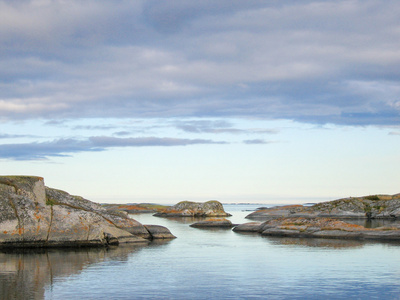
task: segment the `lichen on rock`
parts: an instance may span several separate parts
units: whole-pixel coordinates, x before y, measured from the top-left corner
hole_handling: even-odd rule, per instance
[[[323,217],[343,219],[352,219],[356,218],[363,219],[394,219],[400,217],[400,194],[396,194],[394,195],[374,195],[359,197],[352,197],[318,203],[311,206],[305,206],[299,205],[293,206],[281,206],[263,209],[258,210],[248,215],[246,218],[251,219],[265,220],[283,217],[305,217],[310,218]]]
[[[347,239],[378,240],[383,240],[400,241],[400,229],[396,227],[365,228],[364,226],[349,223],[335,219],[325,218],[299,218],[282,218],[272,219],[259,224],[255,222],[242,224],[235,227],[232,231],[239,232],[257,232],[264,236],[271,236],[305,238]]]
[[[190,227],[199,228],[231,228],[234,226],[231,221],[224,218],[219,218],[221,219],[209,219],[197,222],[194,223],[190,225]]]
[[[0,176],[0,247],[51,247],[74,246],[102,246],[121,243],[146,243],[153,238],[149,231],[140,223],[128,217],[126,213],[113,210],[108,210],[101,205],[78,196],[73,196],[63,191],[45,187],[43,178],[31,176]]]

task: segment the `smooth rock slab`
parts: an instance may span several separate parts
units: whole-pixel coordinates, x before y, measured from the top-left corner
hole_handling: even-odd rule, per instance
[[[163,226],[157,225],[144,225],[144,226],[148,231],[150,234],[152,239],[172,239],[176,238],[170,231],[169,229]]]
[[[261,228],[262,223],[260,222],[248,222],[250,223],[246,223],[238,225],[233,228],[233,231],[238,232],[259,232]]]
[[[231,221],[230,221],[226,219],[212,219],[210,220],[206,220],[194,223],[190,225],[190,227],[201,228],[231,228],[234,226]]]
[[[324,218],[316,218],[312,219],[308,218],[282,218],[278,219],[270,220],[260,224],[255,222],[242,224],[234,228],[234,231],[239,232],[257,232],[264,236],[286,237],[307,238],[347,239],[378,240],[393,240],[400,241],[400,229],[395,227],[368,228],[358,225],[348,223],[334,219]]]

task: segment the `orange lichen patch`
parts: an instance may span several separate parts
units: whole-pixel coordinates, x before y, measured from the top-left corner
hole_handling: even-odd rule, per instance
[[[301,210],[305,208],[304,206],[300,205],[288,205],[284,206],[277,206],[269,208],[267,208],[256,210],[257,214],[259,212],[272,212],[286,210],[290,210],[294,209],[297,210]]]
[[[11,234],[12,235],[16,235],[19,234],[17,235],[22,235],[23,230],[21,229],[23,228],[19,228],[14,230],[13,230]]]
[[[118,209],[123,210],[147,210],[147,208],[136,205],[120,205],[116,208]]]
[[[227,221],[229,221],[227,219],[223,218],[212,218],[208,219],[207,217],[206,221],[216,222]]]
[[[173,213],[182,213],[182,211],[180,210],[172,209],[168,209],[162,212]]]

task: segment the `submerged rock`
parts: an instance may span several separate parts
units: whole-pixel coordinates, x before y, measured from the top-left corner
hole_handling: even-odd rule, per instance
[[[100,246],[123,243],[145,243],[153,237],[142,224],[128,217],[126,213],[113,210],[108,210],[101,205],[90,201],[78,196],[73,196],[63,191],[45,187],[43,178],[30,176],[0,176],[0,247],[50,247],[73,246]]]
[[[314,218],[320,217],[325,218],[352,219],[356,218],[367,219],[393,219],[400,218],[400,194],[396,194],[394,195],[376,195],[360,197],[353,197],[318,203],[311,206],[294,205],[286,206],[280,206],[258,210],[248,215],[246,218],[251,219],[265,220],[283,217],[291,217],[295,218],[299,217]]]
[[[186,201],[180,202],[173,206],[167,208],[155,214],[154,216],[163,217],[224,217],[231,216],[230,214],[225,212],[222,204],[218,201],[212,200],[214,201],[210,201],[203,203],[194,202]]]
[[[208,219],[210,220],[206,220],[194,223],[190,225],[190,227],[201,228],[231,228],[234,226],[230,220],[224,219]]]
[[[277,219],[269,220],[263,223],[257,223],[253,222],[240,225],[234,228],[233,231],[240,232],[257,232],[264,236],[296,237],[297,238],[319,238],[342,239],[354,239],[377,240],[400,240],[400,229],[396,227],[364,228],[364,226],[347,223],[342,221],[328,218],[316,218],[312,219],[308,218],[279,218]]]

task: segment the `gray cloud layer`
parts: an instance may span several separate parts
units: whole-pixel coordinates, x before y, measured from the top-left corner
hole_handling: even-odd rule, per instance
[[[400,122],[400,7],[397,0],[309,1],[188,1],[174,0],[166,1],[44,0],[0,1],[0,118],[7,119],[53,118],[122,117],[233,117],[279,119],[290,119],[302,122],[360,125],[394,125]]]
[[[226,142],[201,139],[188,139],[166,138],[149,137],[133,138],[119,138],[103,136],[95,136],[84,140],[72,139],[58,139],[51,141],[14,144],[4,144],[0,145],[0,158],[4,159],[25,160],[31,160],[46,159],[49,157],[69,156],[73,153],[84,152],[90,152],[103,151],[115,147],[136,147],[159,146],[183,146],[199,144],[226,144]]]

